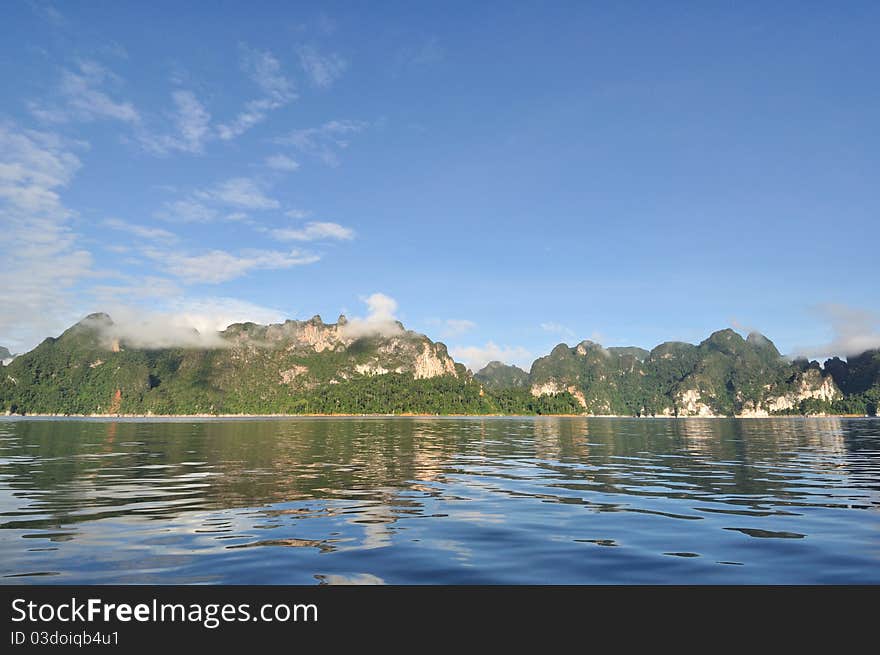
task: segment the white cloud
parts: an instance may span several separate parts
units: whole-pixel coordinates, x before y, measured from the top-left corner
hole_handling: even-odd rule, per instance
[[[286,135],[276,139],[276,143],[293,146],[301,152],[317,157],[329,165],[334,166],[338,165],[339,159],[338,153],[349,146],[348,136],[361,132],[368,127],[367,123],[361,121],[343,120],[333,120],[317,127],[295,130]]]
[[[198,255],[148,248],[143,251],[146,256],[160,264],[169,272],[187,283],[207,283],[214,284],[224,282],[241,277],[254,270],[269,270],[282,269],[313,263],[319,260],[319,256],[304,251],[294,250],[287,252],[259,250],[249,250],[237,255],[221,250],[214,250]]]
[[[96,320],[91,323],[99,328],[108,347],[113,340],[120,340],[133,347],[142,348],[161,348],[180,347],[203,348],[220,348],[228,346],[219,333],[233,323],[251,321],[264,324],[283,322],[283,315],[280,311],[233,298],[214,297],[193,299],[180,297],[167,302],[162,308],[149,310],[121,303],[111,303],[103,309],[112,319],[111,326]]]
[[[527,371],[529,370],[533,359],[532,353],[521,346],[500,346],[489,340],[485,346],[458,346],[450,349],[450,353],[454,359],[462,362],[475,372],[480,370],[491,361],[500,361],[505,363],[517,365]]]
[[[224,140],[229,140],[239,136],[264,120],[271,111],[281,108],[296,98],[293,83],[282,74],[280,63],[269,51],[258,51],[242,46],[241,68],[254,82],[263,93],[263,97],[248,101],[243,109],[232,121],[217,126],[218,136]]]
[[[382,293],[375,293],[363,299],[368,309],[367,317],[357,317],[351,318],[343,330],[344,336],[351,338],[357,338],[376,335],[389,336],[402,333],[403,329],[396,318],[397,304],[396,300]]]
[[[290,101],[296,98],[293,82],[288,79],[283,75],[279,61],[270,52],[254,50],[243,46],[241,66],[244,71],[270,99],[281,103]]]
[[[303,219],[309,217],[312,213],[309,211],[298,209],[292,209],[284,212],[285,216],[295,219]]]
[[[266,166],[272,169],[287,172],[291,172],[300,168],[300,164],[288,156],[281,154],[278,154],[267,157],[265,161]]]
[[[143,239],[172,242],[177,239],[176,235],[166,230],[159,228],[129,223],[120,219],[107,219],[103,223],[112,229],[128,233],[129,235]]]
[[[829,324],[832,332],[832,338],[829,342],[817,346],[797,348],[796,354],[807,357],[851,356],[860,354],[867,350],[880,348],[880,313],[841,304],[830,303],[817,306],[814,310],[821,320]]]
[[[208,189],[195,190],[186,197],[178,200],[165,202],[160,209],[155,212],[156,217],[169,221],[189,223],[208,223],[221,218],[228,221],[239,222],[249,222],[249,215],[241,210],[266,210],[277,209],[281,206],[277,200],[266,195],[256,179],[240,177],[226,180]]]
[[[572,337],[575,335],[574,331],[563,325],[553,322],[546,322],[540,324],[541,329],[548,332],[565,336]]]
[[[148,150],[156,154],[165,154],[172,151],[179,151],[197,154],[202,152],[205,144],[212,136],[210,124],[211,116],[192,91],[185,90],[179,90],[172,93],[175,110],[171,117],[176,130],[174,134],[152,134],[142,130],[139,136],[140,143]]]
[[[119,84],[120,78],[96,62],[86,60],[80,62],[77,71],[65,70],[62,75],[60,90],[65,99],[69,110],[75,118],[83,120],[112,119],[134,124],[140,122],[140,115],[131,102],[113,100],[102,87],[107,83]]]
[[[321,55],[314,46],[306,45],[297,49],[301,66],[314,84],[319,87],[326,88],[332,85],[334,81],[340,77],[348,67],[348,62],[336,53]]]
[[[219,137],[224,140],[230,140],[239,136],[264,120],[270,110],[277,108],[278,104],[273,101],[266,99],[249,101],[246,105],[244,109],[232,122],[218,125],[217,128]]]
[[[282,323],[285,319],[284,313],[277,309],[258,305],[250,302],[232,298],[220,297],[210,297],[195,299],[180,298],[171,303],[171,310],[179,321],[203,333],[214,331],[221,331],[234,323],[252,322],[260,324]]]
[[[69,225],[74,213],[64,205],[59,194],[72,180],[82,163],[72,149],[78,146],[54,134],[20,129],[11,124],[0,122],[0,220],[3,255],[0,259],[0,342],[17,352],[25,352],[45,336],[56,333],[74,320],[78,312],[73,303],[76,297],[71,291],[82,279],[93,274],[91,254],[79,245],[77,237]]]
[[[280,207],[280,203],[276,200],[266,196],[253,179],[240,177],[227,180],[206,191],[196,192],[200,197],[217,201],[240,208],[258,210],[276,209]]]
[[[303,241],[325,240],[329,239],[344,240],[350,240],[354,238],[354,231],[350,228],[345,227],[336,223],[328,222],[310,222],[301,228],[297,229],[287,229],[283,228],[270,230],[271,235],[276,239],[284,241],[290,240]]]
[[[180,200],[164,203],[163,208],[156,213],[156,216],[170,221],[176,221],[188,223],[193,222],[209,222],[213,220],[217,217],[218,213],[215,209],[208,207],[202,203],[191,199]]]

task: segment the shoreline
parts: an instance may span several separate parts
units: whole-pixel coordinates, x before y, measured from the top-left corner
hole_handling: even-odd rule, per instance
[[[282,419],[305,418],[482,418],[597,418],[655,420],[704,419],[741,419],[746,420],[777,419],[880,418],[880,416],[871,416],[859,414],[826,414],[804,415],[800,414],[759,416],[749,415],[723,416],[718,415],[698,416],[694,415],[682,416],[670,416],[664,415],[650,416],[572,414],[426,414],[416,413],[362,414],[346,413],[324,414],[317,413],[307,414],[285,414],[281,413],[263,414],[70,414],[45,413],[29,413],[25,414],[8,414],[0,415],[0,419],[56,418],[61,419],[189,419]]]

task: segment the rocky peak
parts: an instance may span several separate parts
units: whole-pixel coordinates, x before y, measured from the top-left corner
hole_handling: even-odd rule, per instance
[[[88,315],[78,322],[76,325],[86,327],[108,327],[114,325],[112,318],[108,314],[101,312],[96,312]]]
[[[756,348],[767,351],[779,358],[780,354],[772,341],[762,334],[755,331],[753,331],[748,334],[746,341],[748,344]]]

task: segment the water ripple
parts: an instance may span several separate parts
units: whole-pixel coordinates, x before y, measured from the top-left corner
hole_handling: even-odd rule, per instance
[[[404,418],[388,419],[206,420],[192,421],[0,420],[0,576],[9,583],[288,583],[311,584],[448,583],[880,583],[880,421],[828,419],[704,420]]]

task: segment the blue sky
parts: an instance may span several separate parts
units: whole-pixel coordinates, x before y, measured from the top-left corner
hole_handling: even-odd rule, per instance
[[[46,3],[6,2],[0,35],[0,219],[5,252],[0,267],[0,342],[20,353],[92,311],[208,328],[230,321],[387,313],[449,345],[456,357],[474,366],[494,357],[524,365],[562,341],[650,347],[664,340],[699,341],[717,328],[760,329],[785,352],[821,356],[880,344],[877,247],[880,90],[877,77],[880,7],[875,3],[739,3],[735,6],[710,3],[301,3]]]

